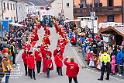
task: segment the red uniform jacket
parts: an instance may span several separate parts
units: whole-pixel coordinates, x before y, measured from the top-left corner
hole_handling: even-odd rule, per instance
[[[50,55],[48,56],[52,57],[52,52],[50,51],[44,50],[42,53],[43,58],[46,58],[46,55]]]
[[[27,44],[27,50],[30,51],[31,47],[31,45],[29,44]]]
[[[47,70],[49,67],[52,71],[53,69],[53,63],[51,59],[46,59],[46,66]]]
[[[38,35],[37,33],[34,33],[34,39],[32,40],[37,41],[39,40]]]
[[[63,61],[62,63],[63,59],[63,56],[61,55],[56,55],[54,59],[55,61],[56,66],[58,67],[62,67],[63,65]]]
[[[47,60],[46,55],[52,56],[52,55],[51,51],[46,51],[45,49],[42,53],[43,61],[43,72],[46,72],[47,68]]]
[[[34,42],[31,42],[32,47],[34,47],[36,43],[36,41],[32,41]]]
[[[54,58],[57,54],[57,51],[59,50],[55,49],[53,53]],[[63,53],[60,47],[60,52],[61,56]]]
[[[50,45],[50,41],[48,37],[44,37],[43,40],[44,43]]]
[[[29,55],[27,59],[28,68],[31,69],[35,69],[35,57],[33,55]]]
[[[27,63],[28,54],[24,52],[22,55],[22,57],[24,64],[28,64]]]
[[[66,44],[64,40],[63,41],[59,41],[58,39],[58,46],[60,46],[61,53],[63,54],[64,52],[65,46]]]
[[[79,67],[77,63],[73,62],[67,62],[68,59],[67,58],[64,60],[64,64],[67,66],[66,71],[66,75],[69,77],[77,77],[79,71]]]
[[[41,56],[39,51],[35,51],[35,60],[38,61],[42,61],[42,54]]]
[[[51,30],[47,29],[45,30],[45,34],[50,35],[50,31]]]
[[[54,24],[56,31],[57,34],[58,32],[58,25],[59,24],[55,23]]]
[[[31,48],[31,45],[26,43],[23,45],[23,48],[28,50],[28,52]]]
[[[42,44],[41,43],[40,49],[41,53],[44,51],[44,48]]]
[[[77,40],[75,37],[72,37],[70,41],[72,43],[76,44]]]
[[[37,33],[37,29],[32,29],[33,34],[34,33]]]
[[[41,27],[40,23],[35,26],[39,29],[41,28]]]

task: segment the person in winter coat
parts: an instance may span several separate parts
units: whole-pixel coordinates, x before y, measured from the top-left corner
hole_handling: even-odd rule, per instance
[[[51,77],[50,76],[50,71],[53,70],[53,63],[51,58],[48,54],[47,56],[46,63],[46,68],[47,72],[46,75],[47,73],[47,78]]]
[[[2,66],[2,57],[0,55],[0,83],[2,82],[2,78],[4,77],[4,74]],[[1,51],[0,50],[0,52],[1,52]]]
[[[74,36],[73,35],[70,41],[72,45],[76,45],[77,41],[76,37]]]
[[[77,76],[79,71],[79,67],[77,63],[74,62],[74,58],[70,58],[70,62],[68,62],[68,58],[67,57],[64,61],[64,63],[66,66],[66,75],[68,76],[69,82],[70,83],[72,83],[72,79],[76,82],[74,83],[78,83]]]
[[[115,55],[112,55],[111,66],[111,70],[114,75],[115,73],[116,62],[116,58]]]
[[[72,37],[72,31],[70,29],[68,37],[71,39]]]
[[[123,67],[122,68],[123,62],[123,54],[120,48],[118,48],[116,59],[117,66],[120,77],[122,75],[122,71]]]
[[[93,51],[90,51],[88,58],[89,58],[89,65],[90,67],[94,67],[95,66],[94,61],[94,55]]]
[[[27,59],[28,69],[29,69],[28,72],[29,70],[29,75],[32,80],[32,76],[33,77],[35,81],[36,80],[35,73],[35,58],[33,54],[31,53],[33,52],[29,52],[29,55]]]
[[[105,51],[100,55],[100,62],[102,63],[101,70],[101,75],[99,79],[98,80],[102,81],[104,76],[105,71],[105,69],[107,73],[106,80],[109,80],[109,77],[111,69],[110,67],[111,65],[110,64],[110,60],[111,60],[110,56],[107,52],[107,50],[103,50]]]
[[[63,59],[63,55],[61,55],[60,51],[58,51],[54,58],[54,60],[55,62],[58,75],[63,76],[62,71],[63,61],[62,63]]]
[[[36,64],[37,72],[39,75],[41,67],[42,55],[40,49],[40,47],[38,47],[36,51],[35,49],[35,54],[34,52],[35,56]]]
[[[25,74],[27,77],[28,72],[27,63],[28,53],[26,49],[24,49],[24,53],[23,51],[22,57],[25,69]]]
[[[13,69],[12,64],[9,58],[7,57],[9,56],[8,53],[5,53],[3,58],[2,61],[2,65],[3,71],[5,75],[5,83],[9,83],[9,80],[10,74]]]

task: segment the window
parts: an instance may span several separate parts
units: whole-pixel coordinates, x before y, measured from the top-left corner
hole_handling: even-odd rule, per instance
[[[13,4],[13,10],[15,10],[15,4]]]
[[[68,8],[70,4],[68,3],[66,3],[66,5]]]
[[[9,3],[7,3],[7,8],[9,11]]]
[[[110,22],[114,22],[114,15],[111,15],[107,16],[107,21]]]
[[[4,8],[2,9],[6,10],[6,5],[4,1],[3,6]]]
[[[11,11],[12,9],[12,3],[10,5],[11,7]]]
[[[94,7],[99,7],[100,0],[95,0],[94,3]]]
[[[108,6],[113,6],[113,0],[108,0]]]

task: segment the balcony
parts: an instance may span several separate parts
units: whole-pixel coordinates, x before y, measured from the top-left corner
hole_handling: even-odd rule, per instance
[[[122,6],[114,6],[112,7],[104,6],[102,7],[95,7],[94,10],[96,13],[96,15],[111,15],[114,14],[112,15],[118,14],[122,14]]]
[[[74,16],[76,17],[80,17],[89,16],[90,14],[90,9],[88,8],[74,8]]]

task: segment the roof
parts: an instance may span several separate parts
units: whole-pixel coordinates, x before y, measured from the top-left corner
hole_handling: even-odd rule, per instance
[[[18,1],[23,1],[27,3],[31,3],[30,2],[37,6],[44,6],[48,5],[54,1],[55,0],[15,0]]]
[[[111,33],[112,34],[116,34],[114,33],[113,32],[113,31],[117,33],[117,34],[122,36],[123,38],[124,36],[124,26],[120,26],[112,27],[110,26],[106,28],[101,28],[99,29],[99,33],[107,33],[107,34]]]

